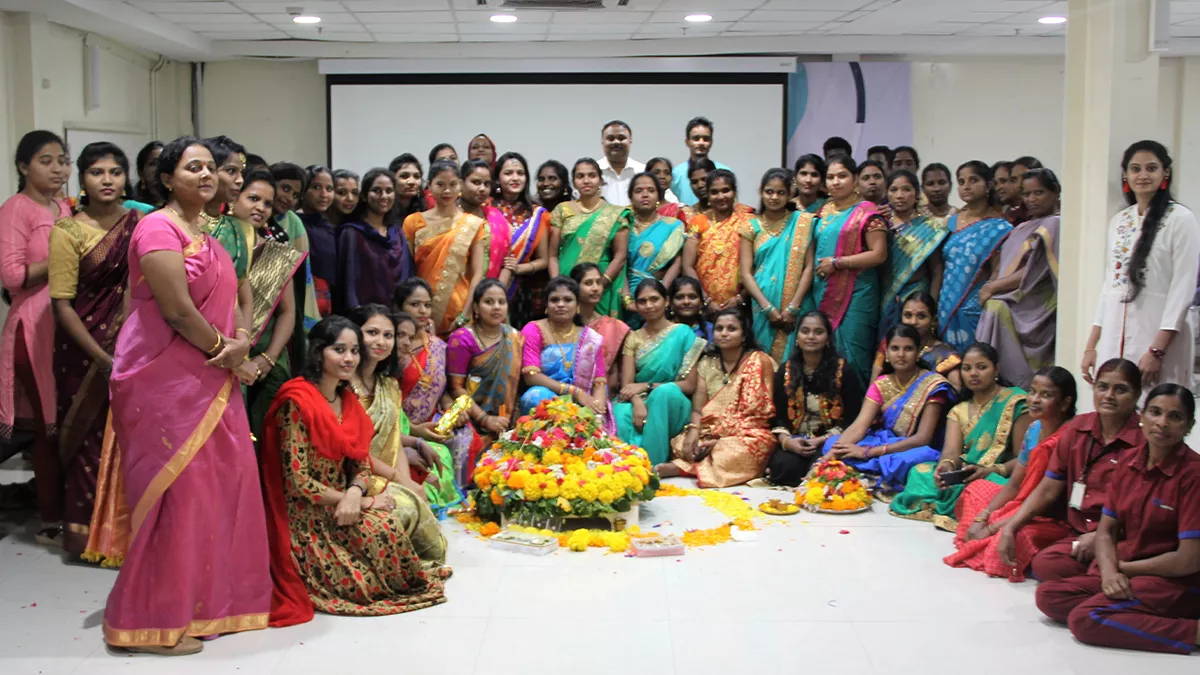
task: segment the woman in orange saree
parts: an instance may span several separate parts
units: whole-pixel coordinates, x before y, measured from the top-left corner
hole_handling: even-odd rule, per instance
[[[457,166],[450,161],[440,160],[432,165],[429,172],[429,185],[436,202],[433,209],[410,215],[404,222],[403,228],[419,274],[433,289],[432,320],[438,337],[446,338],[454,329],[466,324],[471,312],[470,299],[476,285],[483,279],[488,258],[489,228],[485,220],[463,212],[457,202],[462,185]]]
[[[742,484],[762,476],[778,440],[769,432],[774,410],[772,391],[775,363],[757,346],[750,324],[739,308],[730,308],[719,311],[714,323],[714,345],[689,376],[696,381],[693,402],[692,422],[683,434],[675,437],[671,443],[674,462],[658,467],[660,477],[682,474],[696,477],[700,488],[719,488]]]
[[[736,306],[740,300],[740,233],[750,226],[751,215],[737,209],[737,180],[732,172],[719,169],[707,174],[707,198],[710,208],[687,221],[689,238],[683,251],[683,274],[700,280],[706,295],[706,308],[709,313]]]
[[[1027,401],[1029,414],[1034,420],[1027,429],[1022,449],[1012,476],[1004,486],[985,480],[976,480],[969,484],[958,501],[958,527],[955,539],[956,552],[943,559],[951,567],[967,567],[994,577],[1004,577],[1015,583],[1025,581],[1025,571],[1038,551],[1072,534],[1067,523],[1047,518],[1036,518],[1018,531],[1015,540],[1015,565],[1005,565],[998,549],[1004,524],[1016,513],[1040,482],[1058,445],[1060,427],[1075,415],[1076,383],[1070,372],[1059,366],[1041,368],[1033,377]]]
[[[160,158],[157,179],[170,194],[165,208],[142,219],[134,232],[129,251],[130,313],[118,336],[110,385],[112,425],[121,451],[124,483],[131,511],[132,542],[105,609],[104,636],[109,646],[169,655],[193,654],[203,647],[196,637],[266,628],[271,594],[265,519],[254,448],[240,386],[231,369],[242,362],[251,347],[247,327],[236,324],[237,280],[232,261],[221,245],[201,233],[194,223],[215,189],[215,163],[209,150],[196,139],[184,137],[166,145]],[[183,317],[169,324],[164,316]]]

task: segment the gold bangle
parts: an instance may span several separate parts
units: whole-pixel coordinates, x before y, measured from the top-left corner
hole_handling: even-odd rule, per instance
[[[223,335],[213,327],[217,335],[217,339],[214,347],[210,348],[206,353],[210,355],[214,355],[218,353],[221,349],[224,339]]]
[[[271,358],[266,352],[264,352],[258,356],[260,356],[265,360],[266,360],[270,367],[274,368],[276,364],[276,360]]]
[[[245,328],[240,327],[235,330],[235,335],[240,332],[245,333],[248,340],[251,336],[249,330]]]

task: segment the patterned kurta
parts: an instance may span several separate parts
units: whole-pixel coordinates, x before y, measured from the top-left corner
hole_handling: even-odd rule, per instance
[[[396,497],[396,510],[389,512],[368,509],[354,526],[338,526],[335,516],[336,507],[316,503],[328,485],[340,490],[354,479],[360,481],[370,480],[369,460],[334,462],[315,451],[296,403],[288,402],[279,409],[276,422],[281,427],[281,448],[292,555],[315,608],[331,614],[363,616],[390,615],[428,607],[445,602],[444,580],[450,576],[450,568],[445,566],[446,542],[429,507],[408,492]],[[346,469],[352,468],[354,476],[348,475]]]

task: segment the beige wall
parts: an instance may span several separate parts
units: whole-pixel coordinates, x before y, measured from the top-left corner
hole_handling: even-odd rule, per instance
[[[301,165],[324,164],[327,160],[325,79],[318,71],[317,61],[286,61],[238,60],[205,64],[201,105],[201,131],[206,136],[225,134],[245,145],[250,152],[261,155],[269,162],[287,160]]]

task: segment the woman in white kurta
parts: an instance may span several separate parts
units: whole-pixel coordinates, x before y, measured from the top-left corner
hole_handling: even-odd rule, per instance
[[[1200,262],[1200,227],[1191,211],[1170,198],[1171,160],[1162,144],[1144,140],[1127,148],[1122,161],[1124,194],[1132,205],[1117,214],[1110,223],[1104,284],[1087,348],[1081,366],[1085,381],[1093,382],[1093,367],[1117,356],[1137,363],[1147,387],[1162,382],[1192,387],[1193,337],[1187,318]]]

